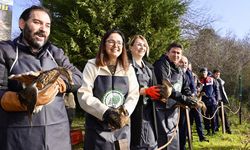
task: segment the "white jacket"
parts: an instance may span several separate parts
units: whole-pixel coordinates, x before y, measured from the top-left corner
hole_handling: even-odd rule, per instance
[[[83,110],[101,120],[103,120],[103,115],[105,111],[110,107],[106,105],[101,101],[101,100],[94,96],[93,95],[93,90],[96,77],[101,75],[102,76],[112,76],[112,75],[107,66],[101,67],[97,67],[95,63],[96,59],[92,59],[87,62],[87,63],[83,71],[83,83],[81,87],[78,91],[78,100],[80,105]],[[120,77],[124,76],[128,77],[128,93],[126,98],[124,104],[125,109],[127,109],[129,113],[129,115],[131,115],[138,101],[139,97],[139,87],[135,73],[133,68],[130,64],[128,71],[126,73],[121,64],[118,64],[116,70],[114,77],[115,76],[120,76]]]

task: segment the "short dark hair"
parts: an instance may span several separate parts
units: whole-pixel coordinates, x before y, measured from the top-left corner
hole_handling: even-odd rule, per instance
[[[221,71],[218,69],[214,69],[213,71],[213,75],[215,73],[219,73]]]
[[[20,19],[24,19],[22,20],[27,21],[29,19],[32,12],[33,11],[38,10],[46,12],[50,18],[51,21],[52,19],[52,17],[50,11],[44,7],[40,6],[39,6],[34,5],[30,7],[26,9],[25,9],[19,18]]]
[[[183,49],[183,46],[179,43],[174,42],[172,43],[168,46],[167,51],[168,52],[173,48],[178,48]]]
[[[199,70],[200,73],[204,71],[208,71],[209,70],[205,67],[200,68],[200,72]]]

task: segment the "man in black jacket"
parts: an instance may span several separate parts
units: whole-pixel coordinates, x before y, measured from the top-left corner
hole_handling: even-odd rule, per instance
[[[157,101],[156,106],[156,112],[158,124],[158,148],[166,144],[173,136],[172,142],[168,146],[168,150],[175,150],[180,149],[179,142],[179,133],[176,129],[178,122],[179,114],[180,108],[179,110],[178,104],[192,106],[196,105],[195,99],[191,98],[191,91],[188,84],[187,80],[184,75],[184,74],[178,64],[182,56],[182,46],[177,43],[171,43],[167,49],[167,52],[160,57],[154,64],[154,69],[158,84],[162,84],[163,80],[169,80],[173,86],[173,90],[171,94],[166,103],[160,102],[162,101]],[[175,136],[175,129],[178,132]]]

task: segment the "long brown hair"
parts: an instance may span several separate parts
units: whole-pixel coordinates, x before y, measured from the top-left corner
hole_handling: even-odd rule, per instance
[[[123,41],[123,45],[122,52],[120,56],[118,56],[117,61],[118,59],[119,63],[121,63],[125,71],[126,70],[127,72],[128,68],[128,64],[129,66],[128,60],[127,53],[125,45],[125,39],[124,35],[120,30],[116,29],[112,29],[112,30],[107,31],[103,37],[101,41],[101,43],[99,47],[99,50],[96,56],[96,65],[99,66],[106,66],[109,60],[107,53],[105,48],[107,47],[105,46],[107,38],[113,33],[117,33],[121,36]]]

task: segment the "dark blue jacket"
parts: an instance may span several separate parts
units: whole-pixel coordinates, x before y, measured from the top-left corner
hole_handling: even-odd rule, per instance
[[[219,92],[218,83],[213,77],[208,76],[205,78],[201,78],[200,81],[203,86],[201,92],[205,92],[207,94],[204,96],[202,96],[202,101],[207,105],[205,106],[217,105],[218,103],[219,96]]]
[[[174,86],[177,84],[181,84],[180,87],[182,89],[178,90],[174,89],[167,103],[167,108],[169,104],[170,108],[171,107],[177,103],[177,102],[182,104],[187,105],[187,97],[185,96],[189,96],[192,94],[190,88],[189,89],[189,84],[187,78],[179,67],[169,60],[169,59],[166,55],[162,55],[159,60],[157,60],[154,64],[154,68],[157,81],[158,84],[162,84],[162,82],[164,79],[168,79]],[[164,107],[166,106],[161,105]]]
[[[185,74],[187,77],[187,78],[191,92],[193,93],[191,94],[196,94],[197,92],[197,90],[194,82],[194,78],[192,72],[193,71],[187,70],[185,73]]]

